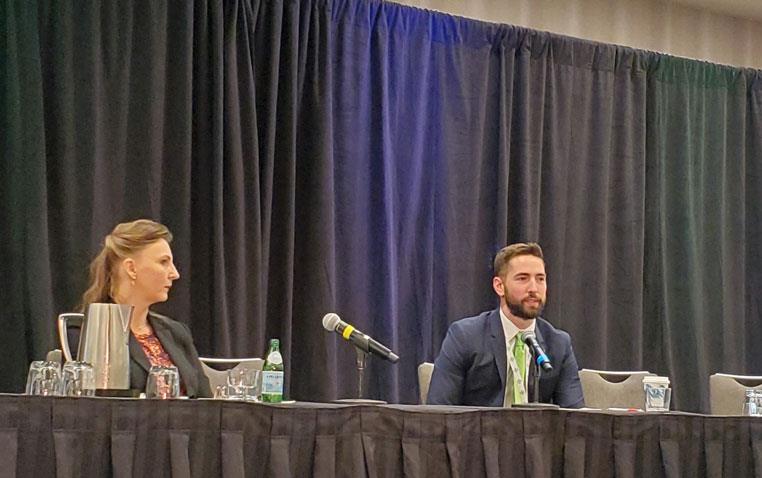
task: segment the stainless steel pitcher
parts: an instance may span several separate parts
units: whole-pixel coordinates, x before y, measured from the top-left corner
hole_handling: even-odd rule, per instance
[[[129,389],[129,327],[134,307],[130,305],[103,303],[92,303],[87,306],[85,314],[75,313],[66,313],[58,316],[58,329],[63,351],[66,361],[74,360],[68,341],[67,328],[70,324],[74,326],[81,324],[81,330],[76,360],[90,363],[94,369],[96,389],[103,389],[124,390]]]

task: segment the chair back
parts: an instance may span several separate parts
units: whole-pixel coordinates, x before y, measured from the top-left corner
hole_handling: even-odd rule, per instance
[[[426,404],[426,401],[429,389],[429,386],[434,367],[434,363],[424,362],[418,366],[419,400],[421,404]]]
[[[645,395],[642,381],[643,377],[656,375],[647,371],[607,371],[587,369],[581,369],[579,374],[585,401],[586,407],[604,409],[608,408],[641,409],[645,408]]]
[[[762,390],[762,376],[756,376],[734,375],[717,373],[710,376],[709,384],[710,394],[710,407],[712,415],[741,415],[743,410],[743,405],[745,398],[745,393],[747,389]]]
[[[63,364],[64,360],[63,359],[63,354],[61,349],[54,349],[47,352],[45,360],[49,362],[51,361],[56,363]]]
[[[264,360],[260,358],[221,358],[199,357],[203,370],[209,380],[210,386],[213,392],[219,386],[223,386],[227,384],[227,380],[228,370],[233,369],[247,368],[259,370],[263,370]]]

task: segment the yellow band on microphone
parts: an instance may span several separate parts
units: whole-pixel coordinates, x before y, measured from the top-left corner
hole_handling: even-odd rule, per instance
[[[351,334],[355,329],[352,325],[347,325],[342,334],[343,338],[346,340],[348,340]]]

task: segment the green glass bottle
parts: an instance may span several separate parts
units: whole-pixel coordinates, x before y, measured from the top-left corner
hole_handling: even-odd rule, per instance
[[[282,356],[279,350],[279,339],[271,339],[263,368],[261,396],[263,402],[272,403],[278,403],[283,400],[284,378],[284,368]]]

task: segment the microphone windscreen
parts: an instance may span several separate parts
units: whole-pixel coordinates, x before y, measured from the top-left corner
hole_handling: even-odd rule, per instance
[[[526,342],[531,339],[536,339],[536,334],[532,331],[521,332],[521,337],[522,341]]]
[[[324,316],[322,320],[322,324],[325,329],[329,331],[335,331],[341,319],[336,313],[329,313]]]

